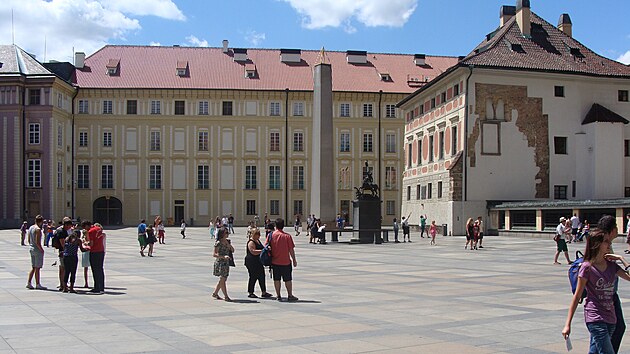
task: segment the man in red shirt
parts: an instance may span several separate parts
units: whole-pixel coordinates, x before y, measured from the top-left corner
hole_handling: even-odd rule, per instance
[[[100,225],[96,224],[89,229],[88,234],[88,241],[90,253],[90,264],[93,274],[94,288],[90,291],[93,293],[100,294],[104,294],[104,266],[105,246],[104,241],[105,235]]]
[[[278,301],[282,301],[281,292],[281,285],[280,281],[284,280],[288,296],[287,300],[291,302],[298,301],[297,297],[293,296],[292,287],[292,266],[297,268],[297,262],[294,250],[295,246],[291,235],[283,231],[285,222],[282,218],[278,218],[275,222],[276,231],[273,232],[271,239],[271,245],[272,265],[274,284]]]

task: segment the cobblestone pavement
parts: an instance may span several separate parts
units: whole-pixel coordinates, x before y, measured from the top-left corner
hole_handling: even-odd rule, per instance
[[[229,295],[237,301],[230,303],[211,299],[210,294],[217,280],[212,274],[211,244],[206,228],[188,228],[186,239],[181,239],[178,228],[167,228],[166,245],[156,245],[155,258],[140,257],[134,228],[107,230],[106,295],[68,294],[54,291],[58,283],[53,248],[47,248],[42,282],[51,291],[25,290],[27,272],[30,268],[28,247],[19,246],[19,231],[0,230],[0,353],[26,352],[103,353],[134,352],[330,353],[546,353],[567,351],[561,332],[571,295],[567,278],[567,265],[552,265],[555,244],[550,240],[531,238],[486,237],[485,248],[477,251],[464,250],[464,237],[438,237],[436,247],[413,232],[413,243],[370,245],[351,245],[346,243],[310,244],[304,234],[296,238],[298,266],[294,271],[294,292],[301,300],[296,303],[247,298],[247,271],[243,264],[245,252],[245,228],[238,228],[231,238],[236,248],[236,268],[232,268],[228,283]],[[580,306],[574,320],[572,340],[576,353],[586,353],[588,338]],[[620,293],[629,317],[629,283],[621,283]],[[571,244],[571,254],[584,244]],[[79,270],[77,285],[83,285],[83,275]],[[621,352],[630,353],[630,344],[624,344]],[[273,290],[272,282],[267,278],[268,289]],[[343,234],[341,240],[347,240],[350,234]]]

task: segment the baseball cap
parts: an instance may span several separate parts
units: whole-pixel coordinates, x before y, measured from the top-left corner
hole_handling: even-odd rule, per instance
[[[566,221],[566,218],[565,217],[561,217],[560,220],[560,222],[562,222]]]

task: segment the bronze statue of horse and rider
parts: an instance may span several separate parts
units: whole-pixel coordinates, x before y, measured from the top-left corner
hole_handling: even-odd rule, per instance
[[[358,188],[354,187],[356,191],[356,195],[357,199],[363,198],[367,195],[373,198],[379,198],[379,194],[380,190],[378,185],[375,183],[373,183],[373,177],[371,172],[368,167],[368,163],[366,160],[365,164],[366,170],[366,174],[363,180],[362,186]],[[366,194],[369,192],[371,194]]]

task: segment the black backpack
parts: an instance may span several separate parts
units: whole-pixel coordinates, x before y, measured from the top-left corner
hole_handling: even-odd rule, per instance
[[[52,246],[57,249],[62,250],[61,239],[66,237],[67,236],[67,232],[65,231],[63,226],[59,226],[53,233],[52,242]]]

